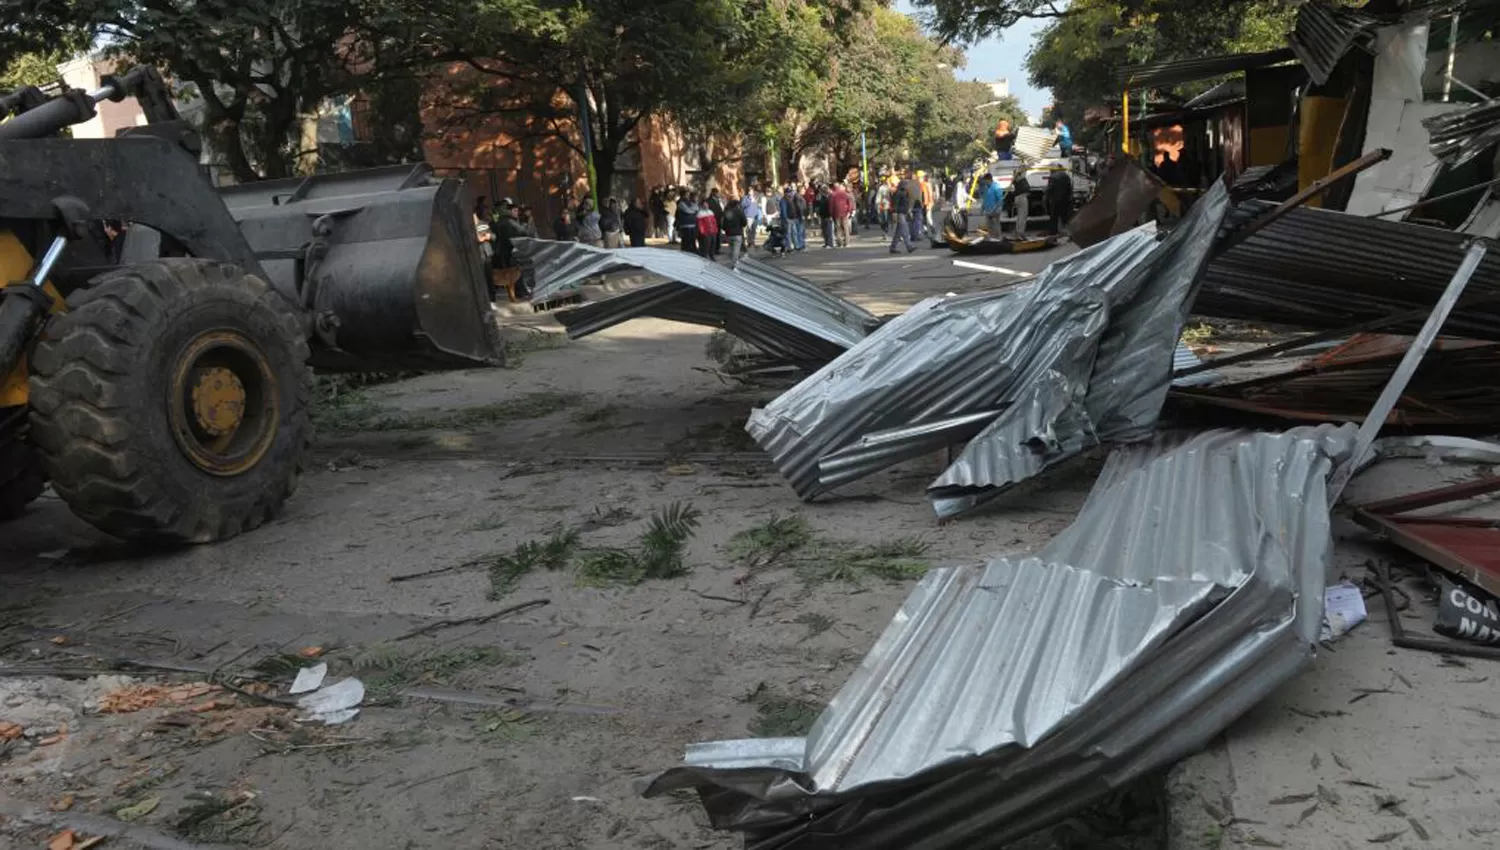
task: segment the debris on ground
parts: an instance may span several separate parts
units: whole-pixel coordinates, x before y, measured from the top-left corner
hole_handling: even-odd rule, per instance
[[[1319,631],[1326,556],[1331,546],[1326,481],[1334,465],[1352,451],[1354,428],[1346,425],[1273,434],[1218,432],[1117,449],[1074,523],[1032,558],[997,558],[981,571],[950,568],[929,572],[806,739],[720,742],[690,748],[685,765],[659,775],[646,791],[648,797],[683,788],[699,789],[711,821],[720,829],[811,829],[861,847],[907,847],[920,835],[929,847],[958,847],[1018,837],[1110,789],[1109,775],[1139,775],[1199,749],[1232,718],[1275,689],[1308,662]],[[954,806],[936,810],[924,803],[938,789]],[[1051,779],[1039,783],[1033,771],[1045,766]],[[1222,501],[1197,498],[1207,492],[1222,493]],[[1098,612],[1088,619],[1066,615],[1078,611]]]

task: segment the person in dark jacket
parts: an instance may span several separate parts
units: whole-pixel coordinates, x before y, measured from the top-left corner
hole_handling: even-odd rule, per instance
[[[695,194],[687,193],[678,200],[675,215],[674,227],[678,235],[682,252],[697,253],[698,249],[697,230],[697,219],[698,207]]]
[[[622,247],[622,223],[618,200],[612,197],[607,200],[604,210],[600,213],[599,222],[604,248],[616,249]]]
[[[650,210],[652,222],[652,234],[656,239],[665,238],[669,227],[666,203],[666,187],[658,186],[651,192],[650,201]]]
[[[1044,193],[1045,204],[1049,214],[1051,228],[1054,233],[1061,233],[1071,216],[1073,197],[1073,188],[1070,174],[1066,170],[1060,169],[1051,172]]]
[[[638,197],[632,203],[623,216],[623,228],[630,241],[630,247],[635,248],[645,247],[648,226],[650,218],[644,205]]]
[[[906,254],[915,250],[910,241],[911,224],[914,205],[906,184],[902,183],[897,185],[892,195],[892,222],[894,233],[889,253],[898,253],[898,245],[904,246]]]
[[[814,207],[815,213],[819,219],[823,238],[823,249],[831,249],[835,247],[833,218],[830,209],[830,195],[827,186],[818,186],[814,200]]]
[[[564,209],[553,225],[554,239],[561,241],[578,241],[578,229],[570,210]]]
[[[726,206],[722,220],[722,233],[729,243],[729,264],[731,271],[737,267],[743,244],[744,235],[748,222],[741,200],[735,200]]]
[[[788,184],[780,201],[779,213],[786,232],[790,250],[800,251],[805,249],[805,223],[806,207],[801,196],[797,193],[794,186]]]

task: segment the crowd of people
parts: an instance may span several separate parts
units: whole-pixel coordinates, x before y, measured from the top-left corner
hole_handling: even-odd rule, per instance
[[[741,193],[728,194],[715,187],[703,192],[680,186],[654,186],[645,197],[624,203],[611,196],[597,210],[588,196],[565,208],[552,223],[552,239],[579,242],[601,248],[644,247],[649,239],[658,239],[714,262],[725,255],[732,270],[747,253],[758,249],[777,253],[806,251],[810,232],[819,236],[824,250],[847,248],[862,230],[880,229],[879,240],[889,240],[891,253],[915,251],[914,243],[934,233],[934,214],[940,199],[954,193],[953,178],[932,179],[920,169],[878,175],[868,186],[857,174],[844,181],[808,181],[786,184],[778,190],[754,183]],[[475,205],[474,218],[482,253],[496,271],[515,268],[513,239],[539,236],[531,210],[506,198],[491,208],[482,196]]]

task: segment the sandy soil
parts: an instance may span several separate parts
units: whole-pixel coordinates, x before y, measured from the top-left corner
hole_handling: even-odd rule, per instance
[[[336,676],[420,625],[481,615],[534,599],[547,603],[486,623],[443,629],[393,645],[408,656],[478,646],[505,653],[502,661],[425,674],[412,684],[433,697],[368,708],[350,725],[286,737],[287,711],[232,694],[201,714],[170,705],[114,716],[93,713],[114,680],[27,679],[40,690],[0,694],[0,719],[38,701],[54,707],[44,724],[68,727],[59,741],[42,746],[23,738],[0,766],[0,810],[29,842],[75,818],[112,813],[149,795],[160,801],[121,842],[167,847],[193,792],[255,793],[253,839],[274,847],[619,848],[736,846],[736,839],[709,830],[694,800],[641,800],[635,782],[676,762],[690,742],[749,735],[757,688],[815,706],[830,698],[887,622],[910,582],[806,583],[790,567],[753,570],[731,562],[723,547],[735,533],[776,516],[801,515],[826,539],[867,543],[920,536],[932,564],[974,563],[987,553],[1032,548],[1066,525],[1097,469],[1088,463],[963,522],[937,527],[921,494],[942,467],[941,457],[925,458],[864,482],[836,501],[801,505],[739,429],[751,407],[774,396],[776,389],[745,389],[714,374],[704,353],[708,330],[644,319],[566,346],[531,351],[513,368],[428,375],[367,390],[366,398],[380,410],[434,415],[486,406],[503,412],[458,430],[325,433],[298,494],[278,523],[224,544],[166,553],[140,552],[93,531],[50,498],[0,534],[6,625],[0,639],[7,660],[81,669],[104,657],[192,667],[182,680],[312,646],[325,648]],[[631,587],[582,587],[573,574],[536,570],[496,601],[485,569],[460,565],[580,525],[584,546],[629,546],[654,511],[681,501],[702,511],[702,524],[687,549],[688,575]],[[785,264],[878,312],[894,312],[927,295],[993,285],[997,276],[954,269],[945,250],[895,257],[868,243],[842,252],[810,250]],[[557,330],[546,314],[508,318],[507,325]],[[1032,272],[1062,252],[997,263]],[[446,568],[431,577],[392,583],[392,577]],[[71,793],[68,812],[47,810]]]

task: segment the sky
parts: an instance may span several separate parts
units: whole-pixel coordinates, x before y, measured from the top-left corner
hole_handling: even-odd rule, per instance
[[[1033,89],[1028,82],[1023,60],[1033,41],[1033,34],[1046,25],[1047,20],[1023,20],[1001,34],[967,48],[968,61],[966,67],[958,71],[959,78],[991,81],[1004,78],[1009,80],[1011,94],[1017,97],[1026,113],[1035,120],[1051,100],[1050,91]],[[897,0],[894,8],[910,15],[916,11],[911,0]]]

